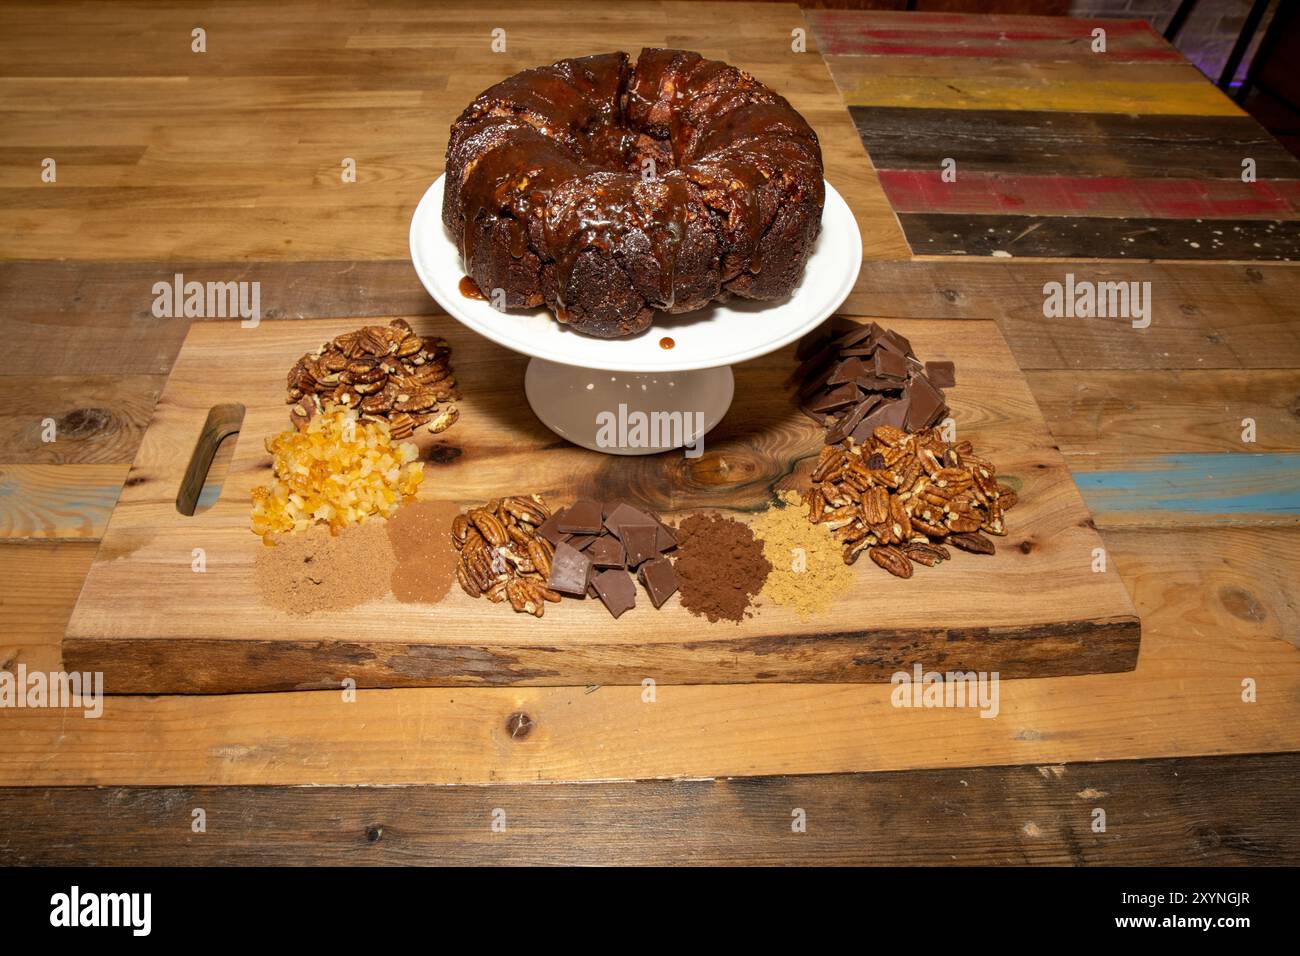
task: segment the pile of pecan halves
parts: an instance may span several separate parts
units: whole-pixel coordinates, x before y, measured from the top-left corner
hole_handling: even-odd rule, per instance
[[[842,544],[844,562],[852,565],[864,550],[876,565],[903,579],[912,577],[914,562],[931,567],[951,557],[947,545],[976,554],[993,554],[996,546],[986,534],[1005,535],[1004,513],[1017,502],[1015,490],[997,481],[993,464],[975,454],[969,442],[945,443],[937,427],[913,433],[881,425],[864,445],[850,441],[824,447],[812,474],[812,487],[805,496],[811,522],[825,524]]]

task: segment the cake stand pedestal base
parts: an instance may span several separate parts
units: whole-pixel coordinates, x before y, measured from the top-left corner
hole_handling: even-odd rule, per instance
[[[534,412],[548,428],[572,443],[595,451],[621,455],[645,455],[686,447],[688,455],[701,449],[703,436],[723,418],[734,396],[734,380],[730,367],[671,372],[639,373],[591,370],[532,357],[526,369],[525,394]]]

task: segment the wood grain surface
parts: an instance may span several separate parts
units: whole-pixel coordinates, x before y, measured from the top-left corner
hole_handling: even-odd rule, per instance
[[[280,788],[249,787],[0,789],[0,804],[22,821],[0,841],[0,865],[722,865],[1296,865],[1300,852],[1290,795],[1300,758],[1288,755],[933,770],[862,774],[490,787]],[[204,811],[205,831],[196,834],[191,826],[195,809]],[[791,829],[799,810],[807,830]],[[1097,810],[1104,811],[1104,832],[1096,830]]]
[[[1009,351],[993,323],[966,323],[958,341],[938,322],[889,322],[928,360],[954,360],[960,379],[948,395],[958,432],[994,463],[1021,498],[996,556],[984,560],[965,555],[903,582],[861,561],[852,588],[825,614],[803,619],[790,607],[767,603],[743,622],[708,624],[672,599],[658,612],[646,605],[615,621],[598,602],[566,602],[538,621],[453,590],[436,608],[388,599],[298,618],[270,606],[258,587],[252,560],[264,544],[248,530],[250,490],[269,478],[262,438],[288,426],[283,375],[299,355],[362,323],[348,319],[241,327],[233,322],[194,324],[155,410],[64,642],[65,662],[74,670],[101,671],[113,693],[235,692],[337,687],[348,677],[361,686],[640,684],[646,678],[665,684],[885,680],[918,662],[931,670],[997,672],[1008,678],[1129,670],[1136,660],[1140,626],[1115,570],[1093,573],[1093,552],[1101,543]],[[415,318],[416,331],[450,342],[462,399],[458,425],[439,436],[421,436],[428,477],[420,495],[455,501],[464,508],[508,494],[540,493],[556,504],[582,497],[629,500],[674,521],[690,510],[712,509],[752,516],[786,488],[802,490],[822,443],[822,433],[803,417],[780,385],[797,363],[790,347],[736,367],[736,401],[724,422],[707,436],[703,455],[605,456],[560,442],[517,402],[525,360],[444,319]],[[202,515],[181,515],[176,504],[211,409],[242,406],[244,423],[218,501]],[[203,575],[191,568],[193,548],[203,548],[210,566]]]
[[[1297,532],[1272,513],[1209,529],[1227,511],[1134,511],[1126,491],[1094,516],[1145,627],[1141,660],[1129,674],[1005,682],[1000,716],[892,709],[878,686],[662,687],[653,706],[620,687],[367,690],[349,711],[333,692],[112,699],[100,721],[63,711],[0,711],[0,783],[0,851],[9,860],[174,861],[364,859],[621,860],[619,845],[663,860],[663,832],[706,860],[811,860],[926,860],[1173,863],[1295,863],[1290,757],[1194,758],[1156,766],[1140,758],[1300,750]],[[6,5],[0,62],[0,315],[9,360],[1,370],[0,464],[58,466],[129,464],[189,325],[151,316],[151,284],[182,270],[189,279],[262,280],[264,315],[280,319],[433,313],[404,256],[405,210],[439,169],[444,128],[470,87],[447,94],[457,70],[483,73],[477,87],[590,36],[593,51],[625,37],[711,50],[769,80],[784,73],[794,7],[734,4],[537,5],[510,18],[493,5],[457,14],[424,4],[290,2],[204,9],[210,54],[189,53],[194,9],[167,2],[131,11],[87,3]],[[1164,455],[1240,453],[1240,419],[1257,419],[1259,453],[1300,453],[1299,274],[1293,266],[1212,262],[1208,253],[1175,263],[982,260],[866,261],[846,312],[904,319],[997,320],[1072,471],[1146,469]],[[1016,39],[925,37],[918,44],[946,50],[862,57],[856,78],[878,73],[874,96],[910,105],[854,111],[877,167],[931,171],[937,144],[967,172],[1146,180],[1238,178],[1242,155],[1256,158],[1261,179],[1297,179],[1297,163],[1247,117],[1195,114],[1221,102],[1182,60],[1079,56],[1069,38]],[[4,528],[0,669],[59,667],[60,639],[96,547],[94,541],[41,540],[28,497],[0,496]],[[815,58],[787,81],[820,133],[876,256],[908,256],[847,115]],[[1151,280],[1156,311],[1148,330],[1042,317],[1042,285],[1065,275]],[[521,788],[510,814],[534,814],[527,845],[486,843],[476,812],[511,782],[898,771],[892,797],[867,776],[757,780],[752,791],[778,796],[740,801],[744,780]],[[65,527],[95,527],[91,473],[73,470],[38,486]],[[184,847],[190,792],[144,788],[215,786],[201,795],[221,821],[208,843]],[[1124,805],[1108,843],[1084,830],[1093,789]],[[266,790],[268,784],[497,784],[492,788]],[[789,800],[814,809],[806,844],[789,845]],[[1159,82],[1167,114],[1122,112]],[[607,827],[580,829],[567,800],[592,802]],[[710,846],[684,828],[721,805]],[[510,54],[489,60],[487,32],[508,26]],[[957,86],[923,108],[909,90],[932,89],[936,78]],[[465,824],[430,835],[428,817],[444,810]],[[338,183],[342,157],[358,159],[359,183]],[[59,183],[40,183],[40,160],[58,156]],[[60,443],[40,443],[39,419],[59,422]],[[506,731],[518,713],[531,716],[526,738]],[[986,35],[1007,25],[960,16]],[[410,122],[412,92],[431,121]],[[1256,703],[1241,700],[1244,679],[1257,682]],[[87,815],[120,824],[87,833]],[[829,812],[839,824],[833,835],[816,822]]]
[[[420,196],[442,171],[448,127],[477,93],[513,72],[568,57],[649,46],[685,46],[748,70],[787,97],[819,133],[829,178],[858,216],[866,259],[905,259],[908,248],[798,7],[791,4],[717,4],[655,0],[609,6],[574,1],[537,5],[367,0],[288,0],[274,5],[212,6],[199,15],[186,3],[161,2],[135,17],[93,2],[7,4],[0,42],[0,100],[4,113],[0,142],[6,162],[0,185],[0,257],[14,259],[198,259],[361,260],[405,257],[410,217]],[[191,29],[206,29],[207,53],[191,52]],[[41,182],[42,161],[56,160],[57,182]],[[341,163],[355,160],[356,182],[344,183]],[[504,30],[505,52],[493,52],[493,30]],[[802,31],[807,43],[796,52],[793,31]]]

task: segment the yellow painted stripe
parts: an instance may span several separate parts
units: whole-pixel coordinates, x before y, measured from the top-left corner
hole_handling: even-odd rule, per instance
[[[1027,85],[1020,79],[960,77],[908,77],[864,77],[845,85],[844,97],[848,105],[865,106],[956,109],[990,109],[1152,114],[1159,115],[1244,115],[1242,110],[1210,83],[1159,82],[1139,83],[1116,81],[1058,82],[1047,85]]]

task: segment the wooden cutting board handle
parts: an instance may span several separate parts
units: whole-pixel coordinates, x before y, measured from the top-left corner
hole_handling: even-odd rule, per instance
[[[210,410],[190,458],[176,498],[176,508],[182,514],[190,517],[194,514],[211,465],[219,447],[226,438],[239,433],[245,414],[245,406],[237,403],[226,403],[213,406]]]

